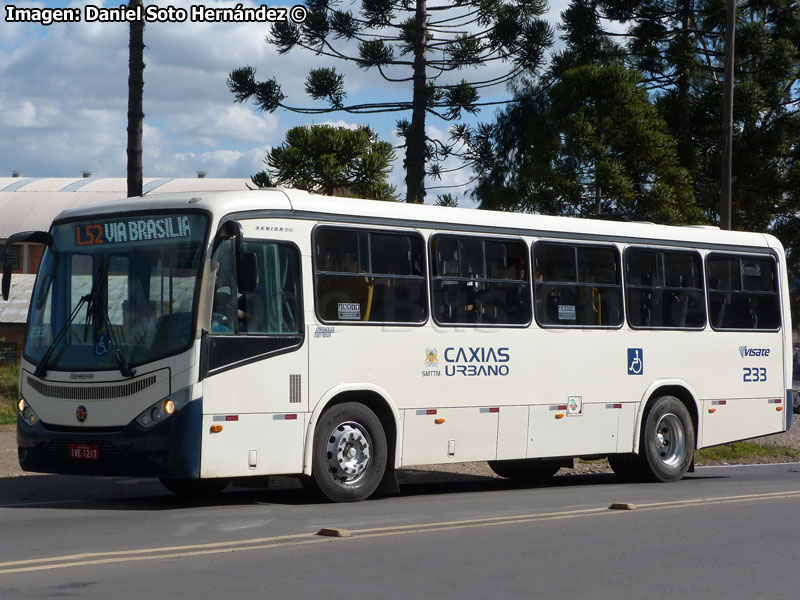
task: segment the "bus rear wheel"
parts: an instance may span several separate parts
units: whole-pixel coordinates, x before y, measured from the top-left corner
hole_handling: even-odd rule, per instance
[[[312,481],[324,496],[335,502],[347,502],[365,500],[376,490],[385,472],[387,461],[387,442],[383,427],[377,416],[367,407],[358,403],[349,402],[333,406],[324,412],[315,430],[312,463]]]
[[[690,468],[693,458],[695,442],[695,433],[690,414],[684,404],[674,396],[663,396],[656,399],[646,418],[641,440],[638,461],[645,478],[652,481],[671,482],[680,480]]]

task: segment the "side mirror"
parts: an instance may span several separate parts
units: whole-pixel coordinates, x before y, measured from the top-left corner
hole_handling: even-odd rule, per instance
[[[235,247],[237,255],[241,255],[244,235],[242,227],[239,222],[232,220],[228,220],[221,225],[214,240],[212,248],[212,256],[214,256],[222,242],[229,239],[234,238]]]
[[[7,301],[9,296],[11,280],[12,266],[10,262],[6,262],[3,267],[2,282],[2,297],[4,301]]]
[[[52,247],[53,239],[50,233],[42,231],[26,231],[13,234],[8,239],[0,255],[0,261],[3,265],[3,270],[1,290],[3,300],[8,300],[10,290],[12,266],[8,258],[9,251],[13,244],[24,243],[32,243],[43,244]]]
[[[237,289],[240,294],[246,294],[255,292],[257,281],[257,260],[256,253],[252,252],[243,252],[240,256],[237,262]]]

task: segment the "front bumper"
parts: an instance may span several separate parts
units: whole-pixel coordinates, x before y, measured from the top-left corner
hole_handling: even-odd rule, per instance
[[[120,429],[47,426],[41,421],[30,427],[18,415],[17,434],[19,464],[24,471],[43,473],[106,476],[130,476],[172,478],[198,478],[200,473],[202,413],[202,398],[189,403],[166,420],[148,429],[143,428],[135,421]],[[74,459],[70,457],[70,446],[76,444],[97,446],[97,460]]]

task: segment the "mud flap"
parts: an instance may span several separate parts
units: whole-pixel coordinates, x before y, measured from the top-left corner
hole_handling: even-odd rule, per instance
[[[399,495],[400,491],[394,467],[387,465],[387,466],[382,479],[376,490],[375,494],[386,495]]]

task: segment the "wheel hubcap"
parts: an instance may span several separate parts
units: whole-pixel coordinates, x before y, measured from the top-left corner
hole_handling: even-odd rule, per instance
[[[665,465],[676,466],[682,459],[684,455],[686,443],[684,429],[681,421],[675,414],[667,413],[659,419],[655,429],[655,434],[652,441],[655,453]]]
[[[359,481],[367,471],[371,461],[371,441],[368,433],[361,425],[355,422],[344,422],[332,430],[327,446],[327,460],[329,469],[334,478],[344,484],[351,485]]]

